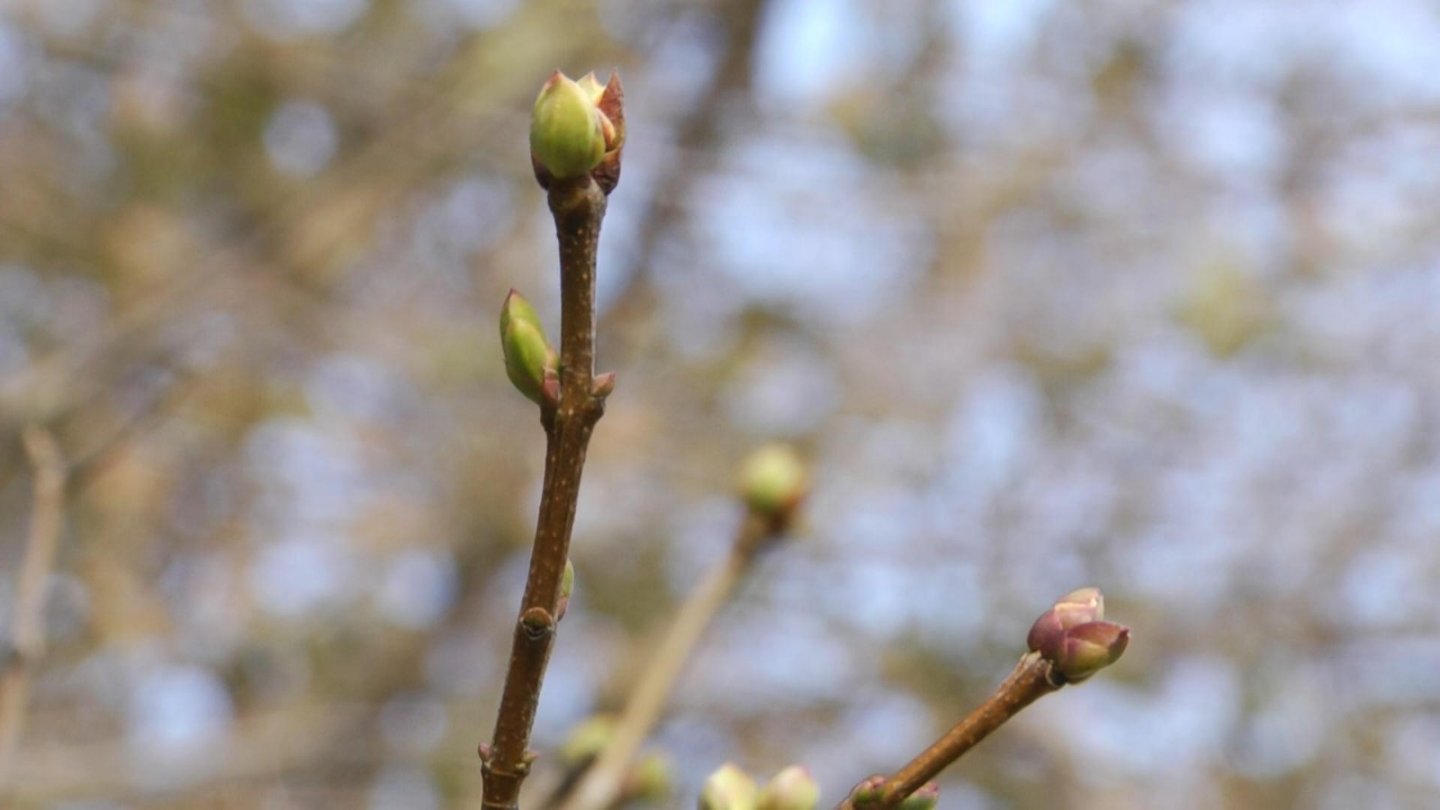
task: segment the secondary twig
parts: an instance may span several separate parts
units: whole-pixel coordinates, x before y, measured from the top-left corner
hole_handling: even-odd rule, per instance
[[[561,260],[562,315],[558,404],[542,406],[542,419],[547,435],[547,452],[540,507],[530,566],[492,744],[480,747],[484,768],[484,807],[505,810],[517,809],[519,790],[533,758],[527,747],[556,628],[556,613],[574,520],[582,471],[592,429],[603,413],[604,394],[595,390],[594,359],[595,268],[598,239],[606,205],[606,195],[589,175],[577,179],[551,182],[548,201],[555,220]]]
[[[560,810],[604,810],[615,803],[636,753],[655,726],[686,664],[708,626],[753,562],[759,550],[784,529],[783,524],[751,512],[742,523],[731,551],[724,560],[711,570],[685,601],[628,697],[612,739],[567,798],[560,805]]]
[[[33,501],[24,554],[16,585],[10,637],[0,653],[0,729],[0,795],[8,792],[16,749],[21,732],[28,699],[28,669],[43,653],[46,585],[55,560],[61,527],[66,472],[63,458],[53,436],[43,428],[31,425],[22,432],[23,445],[34,471]]]

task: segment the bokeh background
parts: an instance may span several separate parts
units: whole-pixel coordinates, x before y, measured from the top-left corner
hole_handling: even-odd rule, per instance
[[[794,761],[812,766],[832,803],[863,775],[896,766],[982,697],[1014,663],[1030,620],[1069,588],[1099,584],[1136,639],[1120,666],[1034,706],[945,776],[945,808],[1418,808],[1440,806],[1440,14],[1429,0],[717,1],[314,0],[1,0],[0,26],[0,621],[9,622],[35,479],[18,437],[27,424],[50,431],[70,468],[60,553],[46,593],[47,654],[37,665],[9,800],[21,808],[462,808],[479,806],[475,744],[490,734],[537,502],[543,439],[534,411],[505,381],[496,332],[499,303],[516,286],[558,327],[553,230],[525,150],[529,105],[549,71],[622,70],[631,138],[602,239],[600,362],[621,378],[590,452],[574,548],[579,584],[545,688],[536,741],[548,749],[591,712],[614,707],[677,601],[724,552],[738,518],[732,471],[748,449],[775,438],[798,443],[815,467],[806,528],[762,563],[715,625],[653,743],[677,762],[675,807],[688,807],[703,775],[729,758],[762,775]]]

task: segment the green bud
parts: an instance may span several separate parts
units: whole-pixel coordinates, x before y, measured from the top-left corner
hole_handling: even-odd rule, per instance
[[[589,90],[557,70],[542,87],[534,105],[530,134],[532,158],[548,172],[551,178],[562,180],[586,175],[599,164],[606,152],[606,125],[597,104],[599,95],[593,88]],[[599,86],[591,74],[586,84]]]
[[[507,374],[513,385],[528,398],[538,403],[543,401],[547,375],[554,376],[557,366],[557,356],[549,344],[534,308],[513,288],[505,299],[500,320],[500,330]]]
[[[939,788],[937,784],[932,782],[923,786],[900,802],[898,806],[899,810],[933,810],[938,806]]]
[[[780,517],[791,511],[802,501],[809,491],[809,478],[807,469],[793,448],[779,443],[764,446],[752,453],[742,466],[739,478],[741,495],[751,511],[769,517]]]
[[[1075,626],[1065,632],[1057,654],[1052,660],[1056,672],[1065,678],[1066,682],[1075,683],[1086,679],[1117,661],[1128,646],[1130,628],[1107,621],[1094,621]]]
[[[1103,596],[1098,588],[1088,587],[1073,591],[1057,600],[1051,608],[1034,622],[1027,638],[1028,648],[1052,660],[1058,653],[1058,647],[1065,632],[1080,624],[1102,620],[1104,613]]]
[[[621,793],[626,799],[649,802],[660,802],[670,795],[673,785],[673,766],[667,758],[658,754],[649,754],[641,759],[632,767],[625,780],[625,786]]]
[[[589,762],[608,746],[614,737],[616,724],[615,718],[609,715],[594,715],[572,728],[557,752],[559,760],[567,767],[573,768],[583,766]]]
[[[887,779],[884,775],[873,775],[863,780],[852,789],[849,798],[856,810],[866,810],[877,807],[881,804]]]
[[[819,786],[806,768],[796,765],[792,765],[784,769],[769,781],[759,795],[756,810],[814,810],[819,800]]]
[[[736,765],[728,763],[709,775],[703,786],[698,804],[699,810],[756,810],[757,790],[754,780]]]

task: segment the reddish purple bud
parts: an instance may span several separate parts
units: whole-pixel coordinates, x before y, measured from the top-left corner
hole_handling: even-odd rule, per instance
[[[1050,609],[1034,622],[1027,638],[1027,647],[1052,661],[1059,652],[1059,646],[1065,632],[1080,624],[1102,620],[1104,613],[1103,596],[1098,588],[1088,587],[1073,591],[1057,600]]]
[[[1128,627],[1105,621],[1094,621],[1075,626],[1065,632],[1057,656],[1051,660],[1057,673],[1070,683],[1082,681],[1118,660],[1128,646],[1130,631]]]

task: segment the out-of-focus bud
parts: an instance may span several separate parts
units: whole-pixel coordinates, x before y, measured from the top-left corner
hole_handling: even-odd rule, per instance
[[[616,723],[615,718],[609,715],[594,715],[571,729],[566,738],[557,751],[558,760],[568,769],[583,766],[597,756],[614,738]]]
[[[559,599],[557,604],[556,615],[557,622],[565,616],[573,590],[575,577],[573,563],[567,558],[563,573]]]
[[[1118,660],[1128,645],[1130,631],[1127,627],[1107,621],[1094,621],[1075,626],[1065,632],[1057,656],[1051,660],[1057,673],[1070,683],[1082,681]]]
[[[591,174],[607,195],[619,180],[619,160],[625,137],[623,94],[618,74],[613,72],[608,82],[602,86],[592,71],[577,82],[557,70],[542,87],[533,109],[530,137],[532,158],[537,179],[547,189],[551,181],[571,179]]]
[[[899,810],[933,810],[938,806],[939,788],[937,784],[932,782],[923,786],[900,802],[898,806]]]
[[[852,789],[849,798],[856,810],[865,810],[869,808],[878,807],[883,797],[883,790],[887,780],[884,775],[873,775],[863,780]]]
[[[699,810],[756,810],[757,788],[753,779],[736,765],[727,763],[709,776],[703,786],[698,804]]]
[[[791,765],[781,771],[766,784],[759,796],[757,803],[757,810],[813,810],[818,803],[820,793],[818,784],[806,768],[798,765]]]
[[[673,766],[666,756],[658,754],[649,754],[640,759],[630,770],[626,777],[622,794],[628,800],[657,803],[664,800],[670,795],[673,785]]]
[[[1051,660],[1058,654],[1061,641],[1065,632],[1078,625],[1102,620],[1104,615],[1103,595],[1098,588],[1087,587],[1073,591],[1057,600],[1051,608],[1034,622],[1027,638],[1028,648]]]
[[[532,305],[516,291],[512,289],[505,299],[500,320],[500,332],[507,374],[513,385],[528,398],[538,403],[544,399],[547,377],[556,375],[557,357],[545,336],[542,325]]]
[[[750,511],[768,517],[779,518],[794,510],[809,492],[809,477],[807,469],[793,448],[788,445],[775,443],[763,446],[751,454],[742,466],[739,478],[741,494]]]

